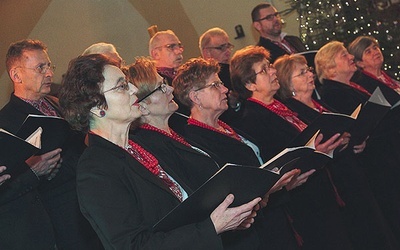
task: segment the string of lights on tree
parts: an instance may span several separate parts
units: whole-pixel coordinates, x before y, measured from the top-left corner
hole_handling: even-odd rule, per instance
[[[286,0],[290,7],[281,14],[285,15],[294,11],[298,12],[300,26],[299,27],[301,38],[306,45],[307,49],[313,50],[318,49],[328,42],[334,40],[343,42],[346,46],[357,37],[361,35],[370,35],[374,37],[378,40],[385,59],[383,69],[400,81],[400,0]]]

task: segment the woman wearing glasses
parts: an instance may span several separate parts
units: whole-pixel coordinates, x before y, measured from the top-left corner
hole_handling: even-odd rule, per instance
[[[114,62],[99,54],[94,54],[79,57],[71,61],[63,80],[63,85],[60,95],[60,102],[66,118],[75,129],[88,131],[88,147],[81,157],[77,169],[77,188],[81,210],[97,233],[106,249],[223,249],[219,234],[225,231],[236,229],[239,225],[249,227],[254,215],[253,208],[260,200],[259,198],[239,207],[227,208],[234,198],[229,195],[211,214],[209,219],[165,232],[153,232],[153,225],[188,196],[191,190],[183,179],[171,171],[150,152],[128,138],[129,128],[132,122],[140,118],[141,114],[136,96],[137,88],[125,80],[125,76]]]
[[[235,123],[236,126],[257,139],[257,143],[268,150],[266,157],[270,158],[284,149],[307,126],[295,113],[274,97],[280,86],[276,75],[276,71],[268,61],[269,53],[263,47],[249,46],[236,52],[231,61],[231,74],[233,87],[246,101],[242,119]],[[352,249],[335,199],[335,195],[326,172],[320,170],[314,174],[314,170],[302,174],[306,176],[313,174],[302,187],[289,191],[290,201],[286,205],[290,208],[294,227],[303,239],[302,249]],[[321,137],[316,140],[316,149],[327,153],[339,145],[340,140],[333,142],[339,137],[336,135],[320,145]],[[311,89],[312,94],[312,86],[302,86],[303,90]]]
[[[193,191],[205,182],[222,167],[211,156],[194,143],[184,138],[168,126],[168,122],[171,115],[178,107],[173,98],[173,87],[166,85],[162,78],[157,74],[156,69],[152,61],[145,58],[139,58],[134,63],[129,66],[128,78],[138,89],[139,104],[143,114],[141,118],[139,127],[133,131],[132,138],[137,141],[161,160],[166,163],[166,166],[180,176],[188,180],[188,185]],[[254,227],[244,231],[230,232],[221,235],[223,244],[225,249],[258,249],[260,241]]]
[[[222,166],[226,163],[232,163],[256,167],[260,165],[264,162],[261,150],[248,135],[234,129],[227,124],[219,120],[219,116],[228,108],[227,99],[227,89],[220,80],[218,76],[219,67],[218,62],[212,59],[208,60],[200,58],[195,58],[190,60],[179,68],[177,75],[173,82],[175,96],[192,111],[185,132],[185,138],[197,144]],[[256,221],[255,225],[262,241],[262,246],[266,249],[297,249],[295,238],[292,232],[281,204],[285,199],[285,194],[281,192],[276,192],[270,200],[266,209],[262,216]],[[294,181],[289,184],[294,186],[298,185],[297,179],[293,177],[298,175],[299,170],[293,170],[283,177],[285,184],[292,180]],[[271,193],[277,190],[272,190]]]
[[[167,167],[174,167],[174,171],[188,179],[190,187],[195,190],[219,170],[218,164],[206,153],[193,145],[187,141],[180,135],[170,128],[168,123],[171,116],[178,108],[173,95],[173,87],[168,85],[162,77],[157,72],[154,62],[146,58],[138,58],[135,62],[128,66],[127,77],[131,83],[135,85],[138,89],[136,94],[139,99],[139,104],[143,114],[141,118],[137,120],[136,128],[131,133],[132,138],[165,162]]]
[[[332,41],[320,48],[315,57],[315,62],[317,74],[322,84],[320,94],[323,101],[340,113],[351,114],[359,104],[364,104],[372,94],[360,84],[353,82],[352,78],[357,70],[356,64],[354,60],[354,55],[350,54],[344,46],[342,42]],[[363,165],[363,174],[366,174],[371,188],[385,212],[385,216],[389,217],[397,237],[400,231],[398,223],[399,213],[399,187],[398,183],[399,173],[398,169],[399,161],[397,157],[398,151],[388,148],[389,142],[379,136],[376,132],[389,131],[389,127],[383,127],[390,124],[380,122],[375,130],[370,136],[366,150],[359,157]],[[384,236],[393,234],[381,230],[377,230],[378,234],[374,234],[369,237],[359,234],[358,239],[359,243],[378,247],[380,242],[379,237],[384,240]],[[372,221],[378,222],[377,217],[370,217]],[[359,222],[363,220],[364,216],[359,218]],[[376,199],[372,200],[376,203]]]

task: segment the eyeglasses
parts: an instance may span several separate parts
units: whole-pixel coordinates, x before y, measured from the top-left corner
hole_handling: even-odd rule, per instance
[[[174,44],[169,44],[156,47],[154,48],[156,49],[165,47],[163,48],[165,48],[169,50],[170,51],[180,50],[182,49],[183,51],[184,47],[181,43],[172,43]]]
[[[297,75],[292,77],[292,78],[297,77],[301,77],[306,76],[307,73],[310,72],[314,74],[314,68],[312,67],[307,67],[303,69],[302,69],[300,73],[300,74]]]
[[[163,79],[160,86],[159,86],[152,91],[147,94],[143,97],[137,100],[136,103],[140,103],[141,102],[148,97],[157,91],[159,91],[159,90],[163,93],[165,94],[167,92],[168,88],[167,80],[164,77]]]
[[[259,22],[263,20],[272,21],[275,17],[279,18],[280,17],[280,13],[278,12],[274,12],[276,13],[270,14],[268,15],[263,18],[261,18],[255,21]]]
[[[35,68],[31,68],[19,66],[15,68],[21,68],[30,69],[35,71],[40,74],[46,74],[46,72],[50,69],[54,72],[56,68],[55,65],[50,64],[52,63],[49,63],[45,64],[41,64]]]
[[[272,68],[273,70],[274,68],[272,64],[268,62],[263,68],[263,69],[258,72],[255,73],[255,75],[262,74],[268,74]]]
[[[103,92],[103,94],[104,94],[111,91],[116,90],[120,92],[127,91],[129,90],[129,82],[128,82],[125,80],[119,82],[123,82],[122,83]]]
[[[213,82],[197,89],[198,90],[193,90],[196,91],[194,92],[199,91],[206,88],[213,87],[216,89],[218,89],[222,86],[224,86],[224,83],[221,81],[217,81]]]
[[[232,50],[234,47],[234,45],[230,43],[226,43],[218,46],[212,47],[206,47],[206,49],[212,49],[221,50],[219,51],[224,52],[229,49],[230,50]]]

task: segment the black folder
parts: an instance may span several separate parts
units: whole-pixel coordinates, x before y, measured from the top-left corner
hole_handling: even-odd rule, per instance
[[[379,87],[377,87],[367,102],[363,106],[360,112],[350,130],[351,138],[349,145],[352,146],[361,144],[370,134],[377,126],[379,123],[390,110],[391,106],[381,91]]]
[[[378,124],[386,114],[390,110],[391,106],[378,87],[377,87],[367,102],[363,105],[356,108],[352,115],[348,115],[335,113],[324,113],[319,116],[290,143],[288,147],[293,147],[305,145],[312,136],[318,131],[324,135],[323,143],[337,133],[343,134],[345,132],[349,132],[351,135],[349,146],[358,145],[362,143]]]
[[[344,132],[348,132],[354,123],[355,120],[356,119],[348,115],[336,113],[323,113],[320,115],[297,136],[294,139],[287,147],[296,147],[306,145],[311,138],[318,132],[323,134],[323,138],[322,142],[327,140],[337,133],[343,134]]]
[[[201,186],[185,200],[171,211],[152,228],[156,231],[168,231],[181,226],[205,220],[212,212],[225,198],[229,194],[234,194],[235,198],[231,206],[238,206],[248,202],[257,197],[263,197],[278,180],[282,176],[269,170],[256,167],[244,166],[232,164],[228,163]]]
[[[67,139],[70,134],[70,131],[68,122],[62,118],[58,117],[52,116],[39,115],[29,114],[17,132],[16,135],[22,138],[25,138],[31,134],[39,127],[43,128],[42,139],[41,138],[42,144],[41,150],[37,153],[41,154],[46,153],[53,150],[57,148],[62,148]]]
[[[7,131],[0,129],[0,143],[1,147],[0,152],[0,165],[3,165],[7,167],[4,173],[10,174],[12,178],[14,178],[21,174],[27,170],[28,170],[28,165],[24,164],[25,160],[37,153],[40,149],[32,145],[28,142],[23,139],[12,134]]]
[[[275,172],[281,175],[293,169],[300,169],[302,173],[306,172],[312,169],[318,170],[321,169],[332,159],[332,155],[328,155],[321,152],[315,151],[314,147],[308,146],[302,146],[304,147],[287,148],[282,151],[274,157],[261,166],[261,167]]]

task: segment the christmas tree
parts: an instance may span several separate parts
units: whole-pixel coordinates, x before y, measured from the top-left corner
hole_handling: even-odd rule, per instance
[[[357,37],[361,35],[370,35],[374,37],[378,40],[385,59],[383,69],[400,81],[400,0],[295,0],[285,0],[291,8],[281,13],[284,15],[294,11],[298,13],[300,25],[299,32],[303,41],[308,49],[318,49],[329,41],[335,40],[343,42],[346,46]]]

